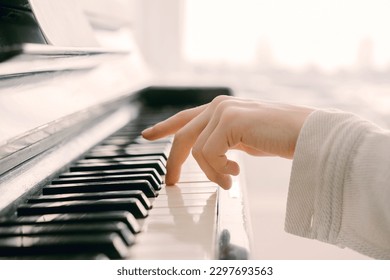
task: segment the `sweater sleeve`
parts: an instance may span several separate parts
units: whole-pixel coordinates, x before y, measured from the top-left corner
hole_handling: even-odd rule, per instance
[[[343,247],[347,247],[373,258],[382,259],[390,259],[390,132],[382,129],[369,122],[351,114],[334,110],[319,110],[312,113],[305,122],[298,139],[293,162],[288,197],[285,224],[285,230],[293,234],[322,241]]]

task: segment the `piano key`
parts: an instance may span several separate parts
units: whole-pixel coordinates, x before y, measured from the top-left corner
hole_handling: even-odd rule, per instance
[[[145,218],[148,214],[148,212],[137,198],[121,198],[119,199],[110,199],[94,201],[78,201],[46,203],[30,204],[23,204],[17,208],[17,212],[19,216],[38,215],[50,214],[59,213],[83,213],[98,212],[107,211],[124,210],[129,212],[133,214],[135,218]]]
[[[89,171],[71,172],[67,172],[60,174],[58,178],[76,178],[88,176],[104,176],[119,175],[148,174],[152,175],[156,181],[160,184],[164,183],[161,176],[155,169],[151,168],[135,168],[133,169],[127,169],[109,170]]]
[[[183,183],[201,182],[209,182],[209,180],[205,174],[203,173],[182,173],[180,177],[180,182]]]
[[[94,147],[89,151],[92,152],[100,152],[121,151],[135,152],[139,155],[138,151],[149,152],[147,151],[163,152],[163,151],[167,152],[172,144],[168,142],[162,142],[164,143],[158,142],[150,142],[150,141],[147,143],[132,143],[134,142],[124,145],[119,145],[111,144],[99,145]]]
[[[86,254],[93,254],[100,253],[104,254],[111,259],[120,259],[126,256],[128,247],[118,235],[114,233],[108,234],[110,235],[104,234],[61,236],[45,236],[33,237],[21,236],[0,238],[0,256],[34,256],[42,254],[45,255],[52,255],[75,254],[79,253]]]
[[[127,169],[140,168],[152,168],[156,170],[160,175],[165,175],[166,171],[165,167],[161,162],[157,160],[154,161],[126,161],[119,163],[104,163],[93,165],[74,165],[70,167],[70,171],[87,171],[108,170]]]
[[[164,156],[158,155],[150,155],[146,156],[143,155],[139,156],[131,156],[111,157],[105,158],[101,157],[87,158],[79,160],[76,162],[76,166],[83,165],[97,164],[104,163],[118,163],[130,161],[160,161],[165,167],[166,163],[166,159]]]
[[[76,253],[68,254],[70,253],[65,253],[63,254],[50,254],[52,255],[44,254],[37,255],[23,256],[21,255],[17,256],[13,256],[1,257],[0,255],[0,260],[33,260],[86,260],[109,260],[109,258],[105,255],[101,253]]]
[[[63,235],[79,235],[83,234],[92,235],[96,233],[107,234],[116,233],[122,238],[125,243],[129,246],[133,244],[135,239],[134,235],[131,232],[126,225],[121,222],[101,222],[97,223],[90,223],[86,226],[82,224],[52,224],[30,225],[17,225],[5,227],[1,228],[0,233],[0,238],[4,237],[27,236],[41,236],[50,235],[54,236]]]
[[[159,195],[165,195],[170,192],[173,195],[192,194],[202,193],[206,193],[215,192],[217,188],[218,187],[212,186],[208,186],[190,187],[186,187],[185,185],[179,190],[172,190],[171,192],[171,188],[175,188],[176,187],[171,187],[169,186],[161,189],[159,193]]]
[[[163,148],[157,147],[144,147],[146,148],[140,147],[130,147],[125,149],[125,153],[134,157],[139,156],[160,156],[167,160],[169,155],[170,150],[170,146],[168,147]]]
[[[149,174],[144,174],[127,174],[109,175],[101,176],[103,175],[77,177],[77,176],[58,178],[50,182],[54,185],[58,184],[75,183],[89,183],[109,181],[111,182],[116,181],[146,180],[150,183],[155,190],[161,189],[161,183],[157,182],[153,175]]]
[[[152,205],[149,199],[145,195],[142,191],[136,190],[130,191],[120,191],[106,192],[92,193],[70,194],[46,195],[42,195],[37,197],[33,197],[27,200],[27,202],[32,204],[35,203],[58,202],[64,201],[97,200],[107,199],[122,198],[137,198],[143,205],[147,209],[151,209]]]
[[[159,217],[162,216],[173,215],[172,210],[174,210],[174,215],[175,217],[179,217],[183,216],[188,217],[188,215],[195,215],[204,214],[205,210],[207,210],[216,208],[216,206],[214,205],[208,205],[204,206],[199,206],[183,207],[182,209],[168,208],[164,207],[160,208],[152,208],[150,215],[151,216]],[[146,221],[150,218],[148,216],[148,218],[144,220]],[[153,210],[157,210],[158,211],[153,211]]]
[[[120,146],[112,144],[106,144],[104,145],[100,145],[96,146],[89,150],[88,154],[92,152],[101,152],[118,151],[123,151],[123,146]],[[126,145],[127,146],[130,144]]]
[[[215,193],[197,193],[195,194],[183,195],[178,198],[177,196],[173,196],[172,198],[168,196],[165,198],[159,199],[153,202],[153,208],[161,208],[168,207],[172,208],[181,207],[205,206],[208,205],[208,200],[210,199],[215,200]]]
[[[133,233],[139,233],[141,230],[138,220],[135,219],[134,215],[126,211],[106,211],[108,212],[88,213],[78,213],[56,214],[49,214],[37,216],[23,216],[11,219],[12,218],[4,218],[0,219],[0,227],[6,227],[16,225],[29,225],[52,224],[82,224],[86,226],[91,223],[104,222],[121,222],[127,226],[129,230]]]
[[[145,180],[134,180],[130,181],[103,182],[85,183],[79,183],[65,184],[49,185],[42,188],[42,194],[46,195],[51,194],[82,193],[101,192],[116,191],[139,190],[143,192],[147,197],[156,197],[158,194],[149,182]]]
[[[152,244],[148,244],[147,241],[142,243],[142,245],[135,244],[131,249],[129,256],[130,259],[153,260],[163,259],[166,260],[178,260],[211,259],[215,259],[215,255],[211,252],[205,252],[204,247],[197,244],[194,244],[188,241],[187,242],[183,241],[179,242],[163,240],[166,242],[161,245]]]
[[[135,125],[134,123],[130,123],[124,127],[113,134],[108,138],[117,137],[127,137],[128,139],[132,139],[136,138],[139,134],[140,128]]]
[[[113,137],[110,137],[102,142],[100,145],[101,146],[111,145],[122,146],[128,145],[133,141],[127,136],[117,136]]]
[[[186,259],[193,259],[216,258],[215,254],[216,238],[215,233],[218,227],[218,212],[217,189],[212,194],[200,194],[199,200],[203,196],[207,201],[206,205],[200,206],[190,206],[186,205],[186,199],[192,195],[181,194],[177,191],[170,193],[165,197],[160,195],[153,204],[164,202],[167,198],[168,205],[165,207],[153,207],[148,216],[143,222],[143,232],[137,238],[137,242],[130,249],[129,256],[135,259],[154,259],[159,257],[163,259],[175,259],[179,258]],[[170,202],[174,201],[175,207],[171,207]],[[181,207],[179,201],[184,201]],[[188,250],[187,254],[181,250]],[[196,231],[196,237],[193,235]]]
[[[162,144],[160,143],[172,144],[173,140],[173,138],[174,137],[170,136],[163,138],[158,139],[151,141],[146,139],[141,136],[137,136],[133,141],[133,143],[142,144]]]
[[[126,150],[122,148],[121,149],[115,148],[117,149],[101,149],[93,150],[85,156],[86,159],[103,158],[121,158],[119,157],[127,158],[146,157],[156,156],[160,156],[167,160],[169,152],[169,148],[161,149],[158,148],[154,149],[150,148],[146,149],[138,149],[135,147],[131,149],[126,149]]]

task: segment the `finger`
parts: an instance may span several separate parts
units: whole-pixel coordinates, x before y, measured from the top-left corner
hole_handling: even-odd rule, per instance
[[[165,181],[166,185],[170,186],[176,184],[180,178],[181,168],[183,164],[188,157],[191,149],[192,144],[191,142],[193,138],[187,140],[178,138],[176,134],[166,165],[167,172],[165,177]]]
[[[238,164],[234,161],[228,159],[226,155],[229,149],[236,145],[239,141],[239,137],[232,137],[233,133],[230,133],[230,126],[227,125],[221,122],[220,121],[208,138],[203,148],[204,157],[207,162],[217,173],[224,174],[228,174],[236,176],[240,173],[240,169]]]
[[[167,173],[165,179],[166,185],[173,185],[179,181],[180,175],[181,167],[187,158],[197,138],[204,128],[206,124],[206,118],[203,114],[193,119],[176,133],[167,162],[166,169],[167,167]]]
[[[208,154],[214,152],[215,146],[210,146],[208,144],[208,140],[214,132],[216,126],[218,126],[219,120],[219,115],[215,114],[201,133],[198,138],[193,148],[192,153],[194,157],[205,174],[209,180],[215,182],[223,188],[228,190],[231,186],[232,180],[229,174],[238,174],[237,167],[233,167],[233,171],[230,171],[230,169],[221,171],[214,168],[211,161],[207,160]],[[223,145],[224,139],[222,138],[215,142],[216,146]],[[223,153],[223,155],[226,160],[226,156]],[[227,168],[231,168],[229,164]],[[221,157],[216,160],[221,160]]]
[[[229,175],[216,172],[206,160],[202,151],[196,148],[192,150],[192,153],[194,157],[198,164],[209,180],[214,182],[216,183],[224,189],[228,189],[230,188],[232,184],[232,180],[230,176]]]
[[[175,133],[184,126],[197,116],[204,111],[207,106],[207,104],[201,106],[185,110],[182,111],[163,121],[158,123],[153,126],[146,129],[141,133],[143,137],[149,140],[155,140]]]

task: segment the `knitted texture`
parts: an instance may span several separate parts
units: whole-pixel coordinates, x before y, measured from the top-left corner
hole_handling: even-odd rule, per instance
[[[351,114],[335,110],[319,110],[312,113],[306,121],[299,136],[294,157],[290,182],[285,223],[285,230],[293,234],[322,241],[344,247],[348,247],[356,251],[371,257],[381,259],[390,259],[390,132],[382,129],[369,122]]]

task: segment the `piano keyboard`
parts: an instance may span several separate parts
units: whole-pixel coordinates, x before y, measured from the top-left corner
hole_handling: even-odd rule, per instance
[[[152,113],[132,121],[91,149],[81,158],[71,164],[68,169],[40,188],[38,192],[18,204],[14,215],[0,218],[0,258],[7,259],[198,259],[216,258],[217,206],[218,187],[206,179],[192,158],[185,164],[181,181],[176,186],[168,187],[164,185],[165,166],[172,139],[164,139],[152,142],[145,141],[139,134],[146,127],[173,113],[161,114],[159,111],[158,118]]]

